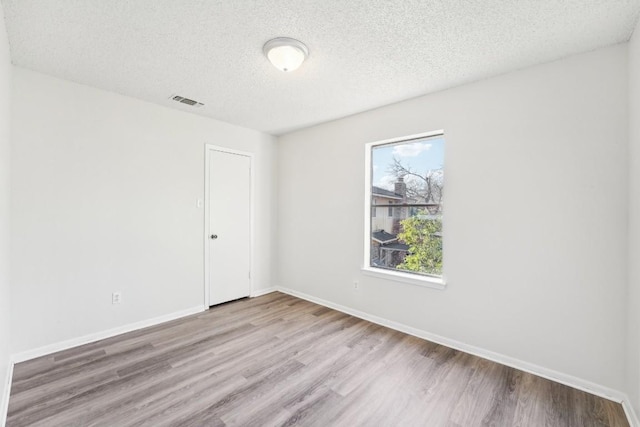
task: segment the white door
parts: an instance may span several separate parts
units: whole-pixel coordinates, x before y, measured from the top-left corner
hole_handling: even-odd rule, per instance
[[[250,278],[251,226],[250,222],[251,182],[251,157],[244,155],[208,149],[209,188],[208,201],[209,205],[208,252],[209,305],[214,305],[248,296],[250,292]]]

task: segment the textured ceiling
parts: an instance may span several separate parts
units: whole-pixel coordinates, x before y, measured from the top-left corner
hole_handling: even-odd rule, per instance
[[[272,0],[3,0],[13,64],[51,75],[266,132],[278,134],[493,75],[628,40],[640,10],[639,0]],[[294,37],[306,43],[311,55],[298,71],[286,74],[275,69],[261,52],[264,42],[278,36]],[[167,99],[174,93],[203,102],[206,106],[195,109]]]

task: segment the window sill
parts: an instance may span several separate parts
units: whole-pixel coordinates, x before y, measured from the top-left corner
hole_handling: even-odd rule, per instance
[[[400,282],[423,287],[442,290],[446,288],[446,282],[441,278],[423,276],[419,276],[414,274],[392,271],[370,267],[363,267],[361,270],[364,275]]]

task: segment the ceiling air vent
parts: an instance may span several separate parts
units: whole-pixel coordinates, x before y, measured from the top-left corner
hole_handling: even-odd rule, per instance
[[[169,98],[177,102],[179,102],[190,106],[199,107],[203,106],[204,104],[194,100],[177,95],[173,95]]]

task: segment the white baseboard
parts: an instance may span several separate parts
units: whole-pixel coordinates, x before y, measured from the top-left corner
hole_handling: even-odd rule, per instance
[[[12,382],[13,370],[14,363],[9,360],[6,376],[4,382],[5,387],[1,397],[0,404],[0,426],[5,427],[7,418],[9,397],[10,397],[10,391]]]
[[[640,420],[632,405],[628,396],[625,396],[624,400],[622,401],[622,405],[628,420],[631,427],[640,427]]]
[[[205,306],[198,306],[165,315],[129,324],[119,327],[100,332],[90,334],[80,337],[52,344],[12,355],[11,360],[13,363],[17,363],[54,353],[60,351],[97,341],[125,333],[155,325],[204,311]]]
[[[467,353],[486,359],[560,383],[619,403],[623,402],[626,398],[625,394],[616,390],[582,379],[501,354],[412,327],[338,304],[287,288],[278,287],[277,290],[351,315],[383,326]]]
[[[257,290],[252,292],[250,296],[251,298],[256,297],[257,297],[268,294],[274,292],[276,292],[278,289],[274,287],[271,287],[269,288]]]

